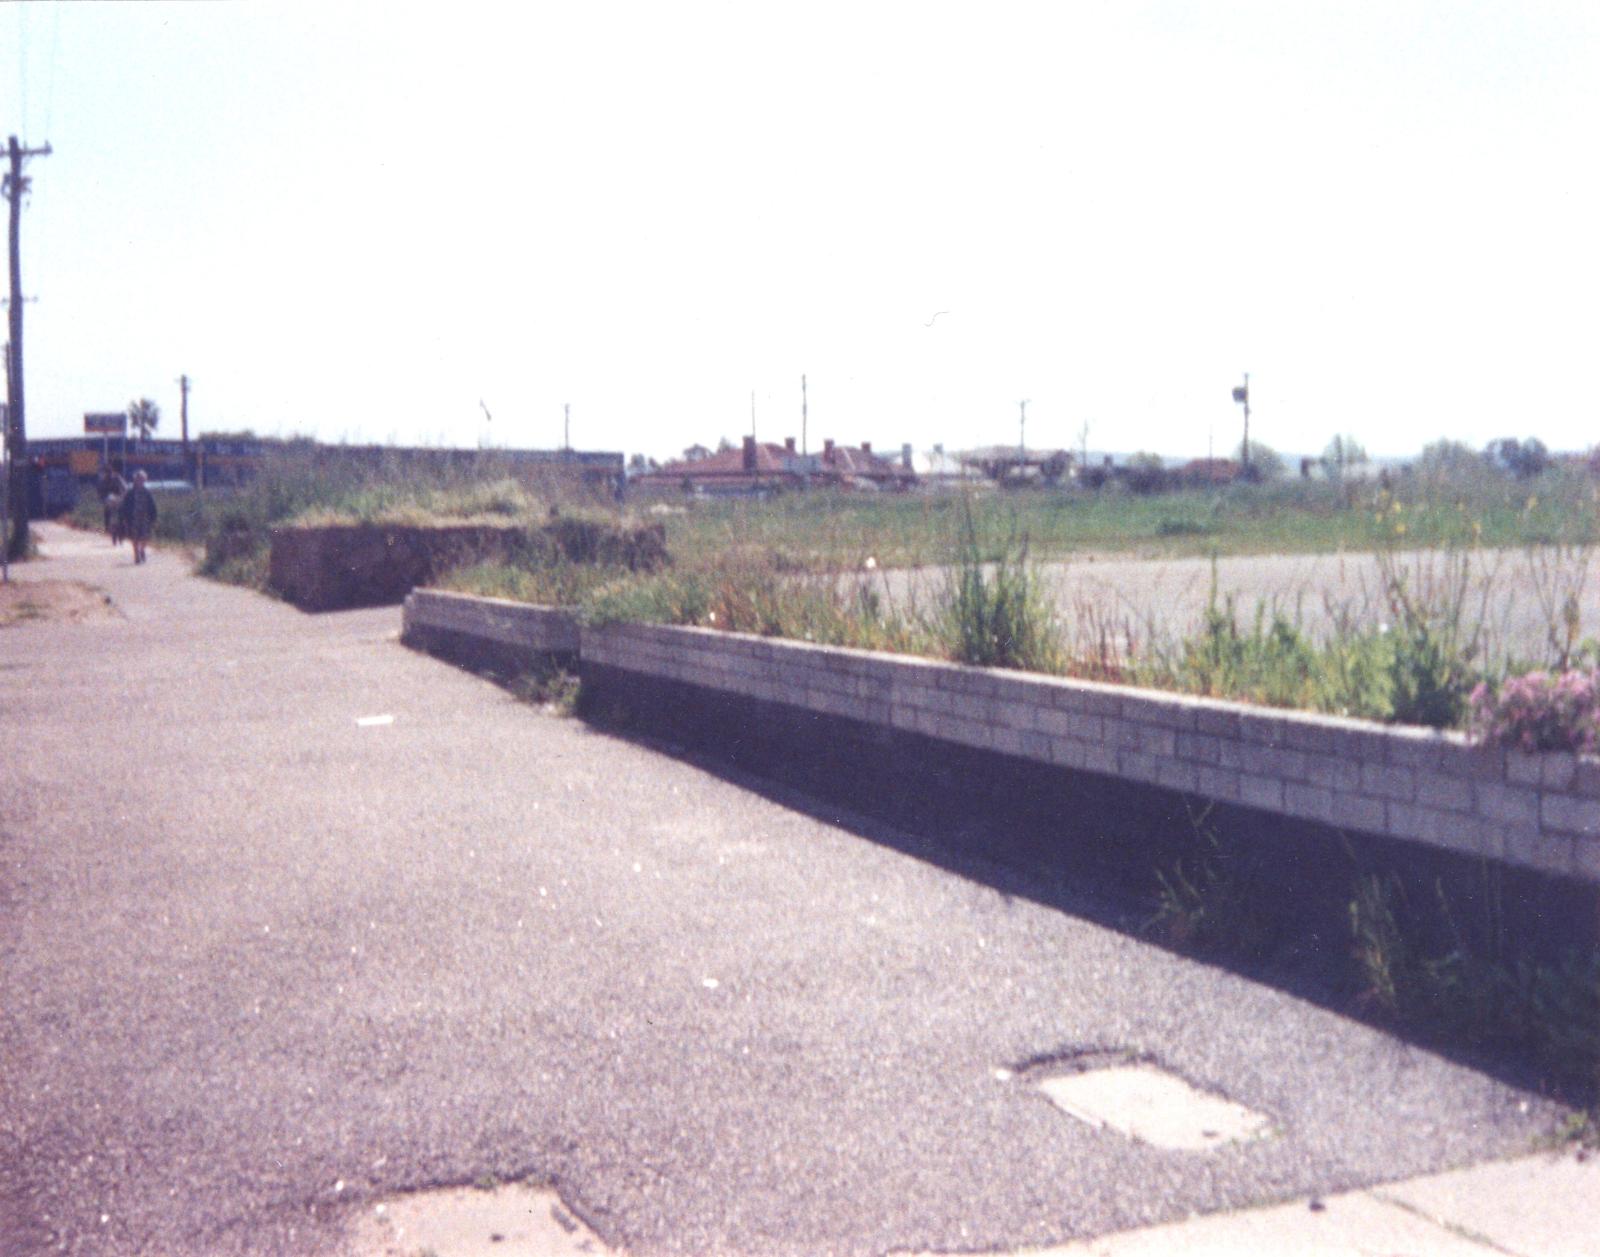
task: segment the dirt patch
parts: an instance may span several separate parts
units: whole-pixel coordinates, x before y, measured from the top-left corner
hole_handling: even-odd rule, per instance
[[[0,585],[0,628],[36,621],[55,621],[76,622],[115,615],[110,598],[102,591],[78,582],[66,581],[35,581],[29,580]]]

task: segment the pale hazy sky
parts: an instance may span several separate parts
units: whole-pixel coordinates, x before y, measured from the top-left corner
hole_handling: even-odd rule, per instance
[[[1286,452],[1318,452],[1336,430],[1353,433],[1377,454],[1409,454],[1431,439],[1537,435],[1557,449],[1600,442],[1600,6],[1590,1],[1256,3],[535,3],[16,5],[0,8],[0,126],[55,153],[33,162],[23,233],[30,433],[79,433],[82,414],[153,396],[176,434],[179,373],[192,376],[191,426],[442,444],[559,445],[563,402],[572,403],[574,445],[662,455],[749,431],[752,390],[763,439],[799,433],[799,376],[810,377],[810,440],[963,445],[1016,440],[1018,400],[1027,397],[1029,445],[1073,445],[1087,420],[1091,447],[1193,455],[1236,446],[1240,419],[1228,391],[1251,371],[1254,434]]]

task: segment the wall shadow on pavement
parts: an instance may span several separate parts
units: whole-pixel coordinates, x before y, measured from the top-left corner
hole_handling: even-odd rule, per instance
[[[1497,865],[1490,877],[1483,862],[1434,848],[1199,800],[1168,790],[1046,765],[787,706],[585,664],[578,713],[595,729],[680,758],[742,789],[1010,896],[1030,900],[1279,989],[1529,1090],[1552,1090],[1532,1061],[1470,1048],[1387,1016],[1363,994],[1364,981],[1355,959],[1350,906],[1355,880],[1366,873],[1393,879],[1424,943],[1447,945],[1463,921],[1493,920],[1518,955],[1552,959],[1568,947],[1593,948],[1600,937],[1600,904],[1594,887]],[[1194,947],[1155,925],[1163,872],[1171,883],[1179,862],[1192,873],[1215,853],[1215,843],[1225,849],[1240,920],[1234,946]],[[1560,1090],[1574,1104],[1593,1104],[1600,1096],[1599,1078],[1565,1080]]]

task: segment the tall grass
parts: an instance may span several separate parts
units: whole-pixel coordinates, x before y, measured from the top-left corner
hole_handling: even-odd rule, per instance
[[[946,576],[939,604],[946,645],[952,658],[970,664],[1044,672],[1061,672],[1065,658],[1053,608],[1037,569],[1029,561],[1028,536],[1013,534],[1000,545],[985,544],[968,498],[961,519],[954,562]]]

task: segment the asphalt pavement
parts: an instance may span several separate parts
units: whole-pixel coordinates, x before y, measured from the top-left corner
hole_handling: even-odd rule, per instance
[[[544,1182],[611,1247],[634,1253],[891,1253],[1038,1247],[1248,1204],[1302,1199],[1522,1152],[1562,1119],[1559,1106],[1324,1008],[1044,903],[1008,872],[952,874],[873,822],[820,809],[518,702],[499,688],[398,645],[399,609],[307,616],[270,599],[196,578],[168,551],[139,568],[101,538],[45,527],[45,559],[17,570],[20,579],[80,580],[109,593],[114,614],[80,623],[26,622],[0,632],[0,1253],[322,1254],[341,1251],[354,1217],[396,1193],[445,1183]],[[1036,1086],[1040,1072],[1085,1051],[1135,1056],[1267,1116],[1267,1135],[1204,1153],[1165,1150],[1066,1117]]]

